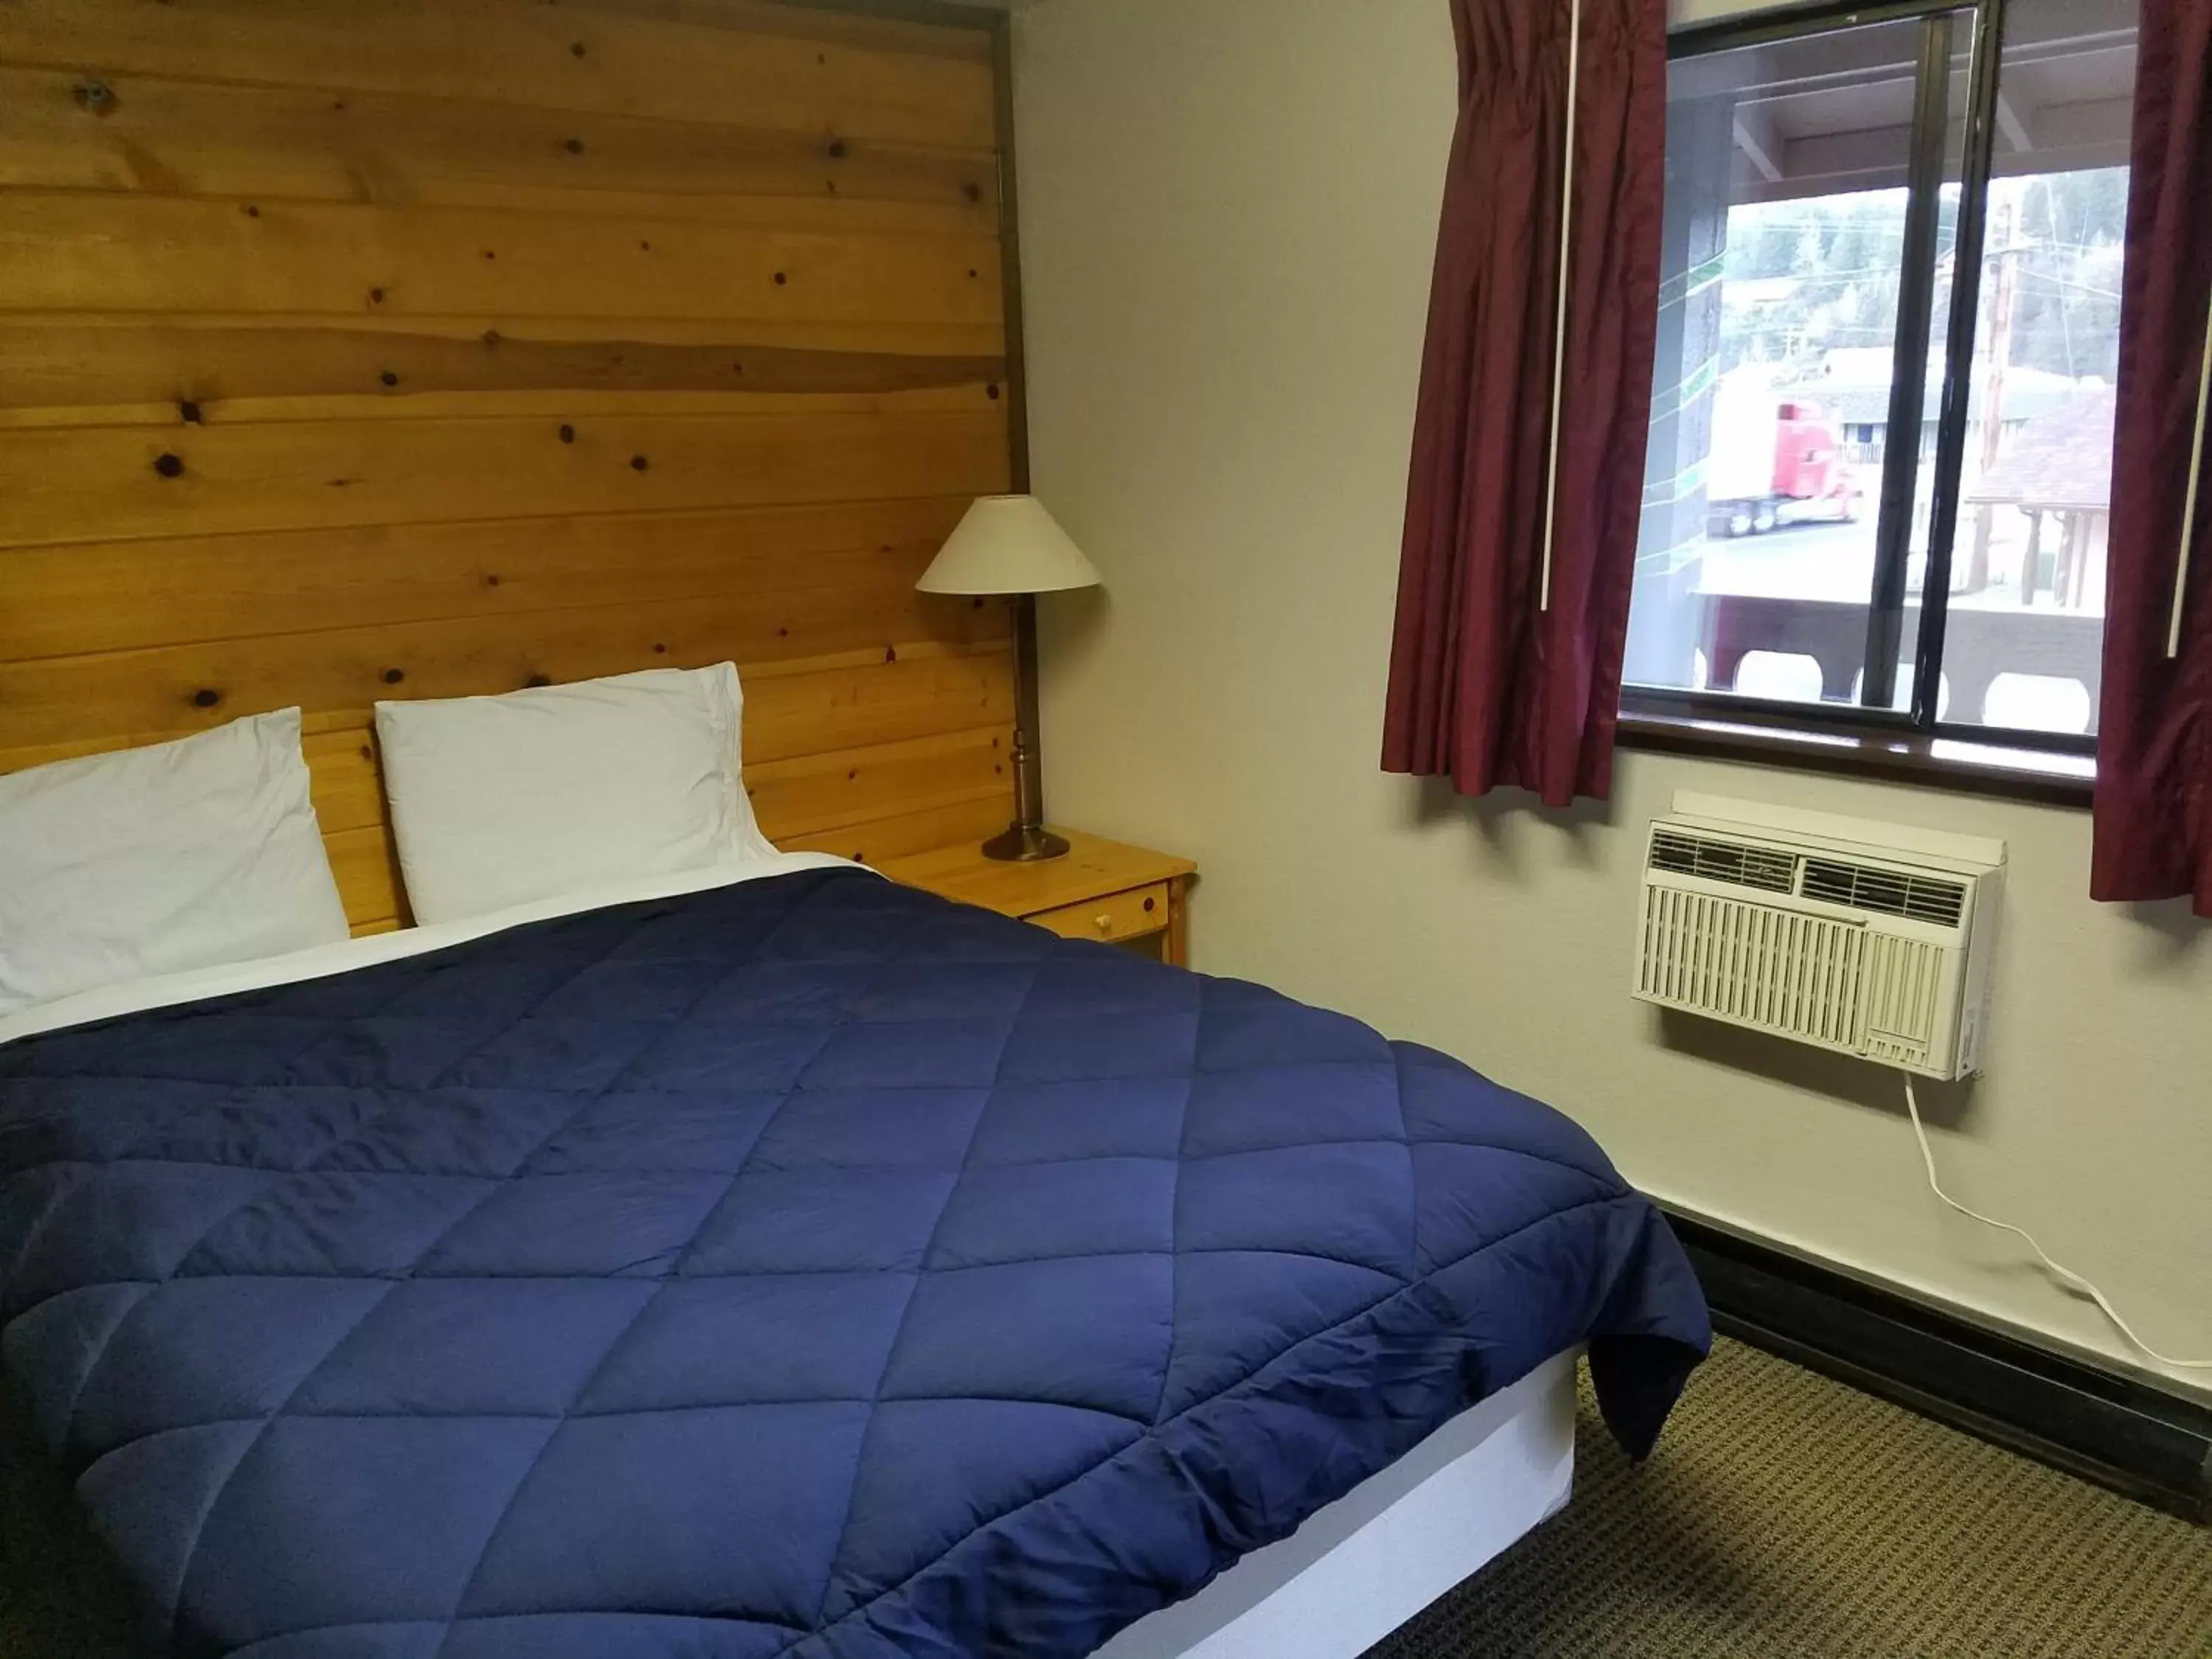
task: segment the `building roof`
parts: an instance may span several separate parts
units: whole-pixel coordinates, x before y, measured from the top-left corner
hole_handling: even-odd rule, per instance
[[[2108,510],[2116,398],[2115,388],[2106,386],[2084,389],[2058,406],[2031,419],[2013,436],[2006,453],[1965,499],[1972,502],[2002,502],[2032,509]]]
[[[1831,419],[1847,423],[1886,424],[1889,414],[1893,355],[1887,349],[1847,348],[1827,352],[1819,372],[1776,386],[1778,394],[1816,403]],[[2007,370],[2004,386],[2004,417],[2008,422],[2035,419],[2067,402],[2083,383],[2046,370],[2014,364]],[[1923,388],[1923,423],[1938,419],[1944,379],[1944,359],[1939,351],[1931,355]],[[1988,373],[1986,363],[1977,359],[1969,391],[1969,419],[1978,420],[1983,407]]]

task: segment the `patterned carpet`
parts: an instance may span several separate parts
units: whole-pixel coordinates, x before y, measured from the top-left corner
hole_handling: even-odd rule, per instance
[[[1745,1346],[1723,1340],[1695,1378],[1650,1465],[1633,1470],[1604,1436],[1584,1379],[1576,1493],[1569,1509],[1371,1653],[1367,1659],[2206,1659],[2212,1655],[2212,1534]]]

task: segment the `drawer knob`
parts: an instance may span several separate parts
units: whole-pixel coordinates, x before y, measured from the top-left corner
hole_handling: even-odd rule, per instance
[[[1110,914],[1102,913],[1095,917],[1096,927],[1102,932],[1107,932],[1111,930],[1113,924],[1113,919]]]

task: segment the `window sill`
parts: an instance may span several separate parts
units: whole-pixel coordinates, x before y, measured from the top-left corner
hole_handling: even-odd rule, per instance
[[[2060,806],[2087,808],[2092,802],[2095,770],[2094,758],[1943,738],[1808,732],[1694,716],[1623,712],[1618,726],[1619,743],[1626,748],[1756,764],[1778,765],[1890,782],[1984,794]]]

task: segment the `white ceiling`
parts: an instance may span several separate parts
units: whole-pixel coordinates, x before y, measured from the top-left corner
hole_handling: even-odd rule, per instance
[[[1674,63],[1669,72],[1669,101],[1723,99],[1730,105],[1736,143],[1734,198],[1740,201],[1781,199],[1904,183],[1908,156],[1919,27],[1914,23],[1887,23],[1850,31],[1715,53]],[[2065,7],[2022,7],[2007,37],[1994,161],[2000,175],[2124,164],[2127,158],[2135,53],[2132,9],[2124,0],[2069,0]],[[1968,58],[1963,29],[1954,56],[1950,104],[1954,124],[1966,110]]]

